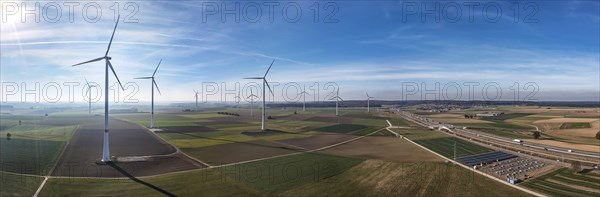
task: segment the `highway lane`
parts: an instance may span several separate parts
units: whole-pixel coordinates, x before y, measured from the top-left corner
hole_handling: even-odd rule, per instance
[[[405,118],[414,122],[422,126],[430,128],[441,128],[453,133],[458,132],[465,133],[477,137],[500,142],[532,148],[541,150],[544,152],[570,155],[577,156],[594,159],[600,159],[600,153],[576,150],[569,151],[569,149],[562,148],[526,142],[518,142],[513,139],[487,134],[467,129],[457,128],[449,124],[445,124],[440,122],[434,121],[430,119],[421,117],[417,115],[404,111],[399,114]],[[560,155],[557,157],[561,157],[564,155]]]

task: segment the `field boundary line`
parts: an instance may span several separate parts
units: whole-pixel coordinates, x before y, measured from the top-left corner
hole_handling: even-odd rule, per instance
[[[45,176],[44,179],[38,188],[33,196],[33,197],[37,197],[43,188],[45,184],[49,178],[48,176]]]
[[[525,192],[536,196],[540,196],[545,197],[546,195],[521,187],[509,183],[492,176],[480,171],[475,170],[461,163],[454,160],[448,158],[429,149],[405,137],[401,137],[404,139],[434,154],[451,162],[468,170],[484,176],[493,180],[497,181],[514,188]]]

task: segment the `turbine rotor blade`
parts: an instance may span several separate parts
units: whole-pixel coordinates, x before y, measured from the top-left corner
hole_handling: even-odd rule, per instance
[[[157,84],[154,79],[152,80],[153,84],[156,88],[160,95],[161,94],[162,95],[159,89]]]
[[[272,66],[275,60],[273,60],[265,74],[264,77],[266,77]]]
[[[136,79],[151,79],[154,77],[136,77],[138,78],[133,78]]]
[[[117,21],[116,23],[112,34],[111,37],[109,44],[107,48],[107,50],[105,54],[105,57],[108,56],[109,51],[114,37],[115,31],[116,33],[116,29],[118,25],[120,19],[120,15],[118,15]]]
[[[156,72],[157,72],[157,70],[159,67],[162,61],[162,59],[161,59],[158,64],[156,68],[155,69],[154,73],[153,73],[152,77],[154,77]]]
[[[110,68],[113,73],[119,84],[122,89],[123,91],[124,89],[124,88],[121,83],[111,63],[109,63],[111,62],[107,60],[107,62]]]
[[[82,62],[71,66],[73,67],[78,66],[80,65],[89,63],[99,61],[103,59],[105,59],[105,57],[102,57],[94,59],[88,61]]]
[[[264,77],[249,77],[247,78],[243,78],[246,79],[264,79]]]
[[[271,88],[270,87],[269,83],[265,80],[267,79],[263,79],[269,90],[274,97],[274,94]]]

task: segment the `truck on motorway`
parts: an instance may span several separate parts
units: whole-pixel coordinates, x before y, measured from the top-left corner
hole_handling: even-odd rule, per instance
[[[519,139],[515,139],[512,141],[520,143],[523,141]]]

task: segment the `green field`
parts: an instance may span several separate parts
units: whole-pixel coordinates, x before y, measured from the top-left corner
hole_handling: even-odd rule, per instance
[[[562,123],[560,127],[560,129],[576,129],[587,128],[591,128],[591,127],[590,123],[578,122],[570,122],[566,123]]]
[[[288,156],[236,165],[224,168],[224,172],[244,172],[242,173],[230,173],[229,177],[247,184],[270,195],[276,194],[310,182],[316,182],[340,174],[363,161],[360,159],[352,158],[315,153],[304,153],[298,155]]]
[[[367,160],[349,170],[344,173],[319,182],[313,182],[282,193],[281,196],[491,196],[531,196],[527,194],[500,183],[496,182],[481,175],[476,174],[459,166],[433,162],[417,163],[397,163],[374,160]]]
[[[4,197],[5,196],[33,196],[36,190],[44,178],[43,177],[39,177],[20,175],[13,174],[0,171],[0,196]]]
[[[454,158],[454,145],[456,141],[456,156],[459,157],[473,155],[492,151],[491,149],[484,147],[478,145],[464,140],[453,137],[444,137],[442,138],[429,139],[421,140],[416,140],[415,142],[425,147],[446,157],[450,158]]]
[[[0,161],[3,165],[3,171],[27,174],[42,175],[46,175],[53,167],[65,145],[71,137],[74,131],[78,127],[74,126],[59,126],[31,125],[25,125],[15,126],[0,132]],[[10,141],[6,136],[7,132],[12,134]]]
[[[552,196],[586,196],[595,197],[600,196],[600,174],[589,173],[576,173],[569,169],[565,168],[561,168],[553,172],[536,178],[532,180],[527,181],[522,184],[526,187]]]
[[[212,169],[146,178],[142,178],[138,180],[122,179],[50,179],[42,191],[40,196],[84,196],[108,194],[117,194],[121,196],[156,196],[167,193],[178,196],[268,196],[277,194],[281,192],[307,183],[319,181],[342,173],[363,160],[357,159],[313,153],[300,154]]]

